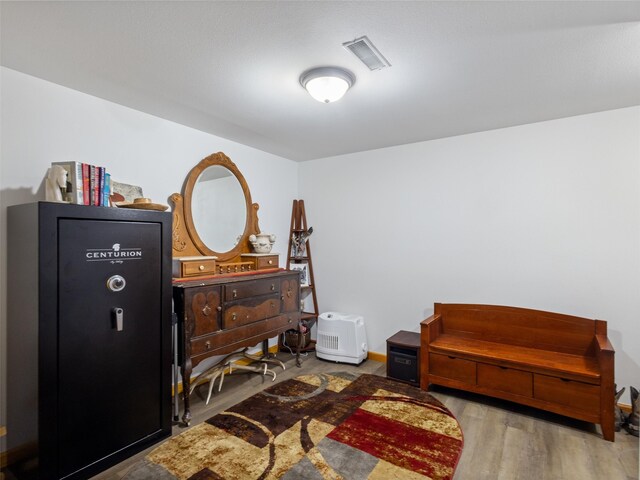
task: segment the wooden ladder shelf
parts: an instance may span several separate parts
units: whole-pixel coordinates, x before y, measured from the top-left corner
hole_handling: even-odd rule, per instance
[[[307,224],[304,202],[304,200],[293,200],[291,223],[288,246],[287,263],[287,269],[292,270],[297,269],[303,271],[301,280],[302,300],[311,295],[311,305],[302,312],[301,321],[309,330],[316,321],[319,313],[315,285],[310,240],[310,229]],[[307,347],[300,350],[307,351],[314,349],[315,342],[313,342]],[[305,302],[306,306],[310,302]]]

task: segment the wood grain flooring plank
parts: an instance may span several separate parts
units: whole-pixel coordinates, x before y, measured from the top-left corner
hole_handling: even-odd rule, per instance
[[[499,480],[537,480],[544,477],[544,471],[546,463],[545,458],[546,451],[540,440],[540,436],[521,428],[512,427],[507,425],[502,450],[502,454],[496,477]]]
[[[616,433],[616,443],[602,442],[595,438],[589,437],[583,438],[586,446],[586,451],[590,464],[590,469],[593,473],[593,478],[611,480],[627,480],[630,472],[625,467],[623,458],[626,452],[631,453],[629,448],[625,448],[625,443],[620,437],[626,434]],[[635,455],[628,455],[630,459],[634,459],[637,464],[637,451]]]
[[[461,472],[471,471],[477,480],[496,480],[497,471],[501,463],[504,438],[506,431],[504,427],[505,413],[493,408],[487,408],[483,420],[475,423],[475,428],[469,429],[464,427],[463,421],[459,420],[463,428],[463,433],[465,440],[465,448],[460,462]],[[477,419],[478,418],[468,414],[466,407],[461,418],[466,419]],[[467,448],[467,438],[469,442],[469,449],[465,452]],[[466,435],[470,429],[472,435]]]

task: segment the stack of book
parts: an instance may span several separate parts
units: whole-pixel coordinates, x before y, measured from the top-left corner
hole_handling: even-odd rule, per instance
[[[78,162],[54,162],[51,164],[62,166],[67,172],[67,187],[65,200],[73,204],[99,206],[110,206],[109,198],[111,191],[111,185],[110,174],[106,172],[105,168]]]

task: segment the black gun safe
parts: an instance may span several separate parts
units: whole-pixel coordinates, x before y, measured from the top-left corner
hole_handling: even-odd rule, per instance
[[[8,207],[8,290],[7,449],[37,458],[35,471],[23,473],[26,478],[57,479],[88,478],[171,434],[171,213],[40,202]]]

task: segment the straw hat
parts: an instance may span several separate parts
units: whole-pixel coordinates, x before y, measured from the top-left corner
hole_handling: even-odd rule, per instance
[[[137,198],[132,202],[118,202],[114,204],[119,208],[128,208],[148,210],[164,211],[168,209],[168,205],[157,204],[152,202],[150,198]]]

